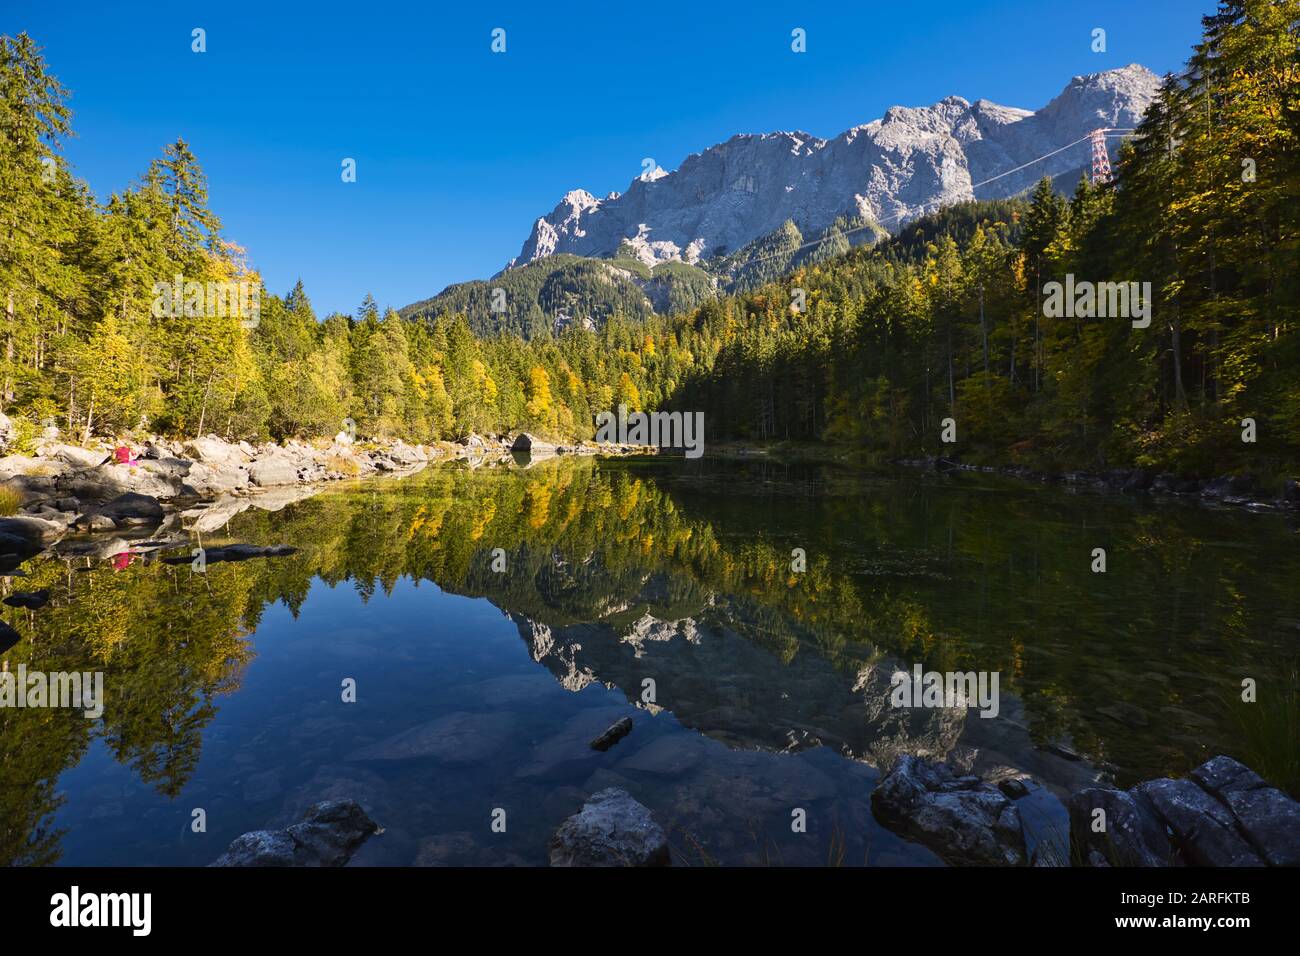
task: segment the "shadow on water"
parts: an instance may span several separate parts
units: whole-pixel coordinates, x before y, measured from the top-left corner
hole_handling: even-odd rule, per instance
[[[1121,784],[1184,771],[1219,751],[1235,755],[1294,791],[1294,718],[1239,703],[1242,679],[1257,680],[1261,702],[1287,692],[1300,616],[1293,531],[1280,516],[1239,514],[974,479],[863,475],[823,467],[702,461],[546,460],[526,469],[447,466],[259,509],[189,516],[204,544],[292,545],[294,554],[212,564],[201,574],[182,561],[191,539],[73,549],[32,560],[4,591],[50,589],[51,603],[38,610],[5,609],[22,640],[3,654],[10,671],[103,672],[107,702],[97,721],[70,709],[0,708],[0,862],[206,864],[242,831],[291,822],[318,799],[355,797],[388,829],[360,852],[355,864],[544,864],[549,833],[596,788],[626,786],[667,827],[678,863],[935,864],[935,856],[879,827],[870,814],[870,788],[900,753],[926,754],[991,777],[1027,772],[1042,784],[1023,804],[1030,827],[1052,840],[1065,826],[1051,798],[1100,779]],[[909,709],[890,706],[890,676],[919,663],[927,670],[997,672],[1001,694],[996,718],[963,708]],[[603,754],[587,742],[617,718],[633,715],[634,733]],[[1094,547],[1108,554],[1105,574],[1089,570]],[[496,809],[506,810],[506,833],[490,829]],[[356,703],[342,702],[344,681],[356,681]],[[791,829],[798,810],[807,818],[806,834]]]

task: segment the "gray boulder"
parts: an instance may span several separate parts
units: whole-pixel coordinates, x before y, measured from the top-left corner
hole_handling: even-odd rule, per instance
[[[76,446],[56,444],[48,446],[42,450],[42,457],[55,459],[69,466],[75,470],[83,470],[96,467],[103,463],[109,453],[102,449],[87,449]]]
[[[1225,756],[1217,756],[1190,773],[1190,778],[1232,810],[1238,828],[1266,864],[1274,866],[1300,866],[1300,804],[1279,789],[1268,784],[1256,773],[1237,761]]]
[[[180,514],[187,530],[194,534],[202,534],[214,532],[226,525],[229,521],[252,506],[247,498],[224,497],[214,503],[203,503]]]
[[[249,484],[249,474],[242,465],[233,461],[216,463],[204,462],[194,462],[187,478],[188,484],[200,495],[218,495],[227,494],[247,488]]]
[[[298,482],[298,466],[285,456],[268,456],[252,462],[248,467],[248,473],[251,483],[260,487],[293,484]]]
[[[63,525],[40,517],[30,516],[0,518],[0,571],[12,571],[28,559],[38,554],[50,543],[56,540],[64,531]]]
[[[552,443],[546,442],[528,433],[522,433],[515,438],[511,447],[513,451],[527,452],[533,455],[545,455],[554,454],[556,446]]]
[[[210,865],[216,867],[334,867],[343,866],[370,836],[383,831],[354,800],[334,800],[317,803],[308,809],[302,822],[281,830],[265,830],[246,833],[235,839],[224,854]]]
[[[195,461],[207,464],[238,464],[247,461],[247,454],[238,446],[230,444],[214,436],[205,436],[186,442],[183,446],[183,452]]]
[[[0,479],[7,479],[17,476],[46,477],[57,477],[67,473],[70,469],[68,465],[62,461],[17,455],[10,455],[0,458]]]
[[[83,516],[77,526],[79,530],[94,532],[110,532],[117,530],[117,524],[110,516],[99,514],[88,514]]]
[[[190,462],[179,459],[161,459],[157,460],[142,460],[131,466],[113,462],[65,476],[59,482],[60,493],[84,500],[105,501],[126,493],[134,493],[164,499],[180,496],[185,493],[185,478],[190,469]]]
[[[81,530],[113,530],[105,524],[104,519],[112,520],[113,528],[154,525],[160,523],[164,517],[164,511],[157,499],[151,496],[132,492],[120,495],[105,504],[82,515],[75,520],[74,526]]]
[[[650,811],[622,789],[608,788],[593,794],[579,812],[566,820],[550,841],[550,865],[556,867],[667,866],[671,861],[665,833],[652,818]]]
[[[1149,800],[1171,831],[1175,843],[1182,851],[1187,861],[1193,865],[1216,866],[1261,866],[1263,862],[1236,827],[1234,816],[1230,809],[1191,780],[1156,779],[1139,785],[1135,790]]]
[[[1159,867],[1175,864],[1164,823],[1147,798],[1138,793],[1104,788],[1090,788],[1074,794],[1067,800],[1072,843],[1079,859],[1099,861],[1091,865]]]
[[[23,543],[35,552],[40,550],[44,545],[56,539],[63,533],[64,529],[60,524],[42,518],[30,516],[0,517],[0,536],[6,540]]]
[[[59,494],[59,478],[50,475],[24,474],[17,474],[7,478],[0,479],[0,485],[12,492],[16,493],[21,501],[25,504],[46,500]]]
[[[1018,809],[1000,790],[973,776],[956,776],[948,766],[913,755],[903,755],[872,792],[872,811],[880,822],[896,832],[922,843],[952,865],[1026,865],[1028,861],[1024,832]]]
[[[1126,790],[1084,790],[1070,798],[1072,856],[1091,865],[1300,866],[1300,804],[1234,759],[1219,755],[1192,771],[1185,779],[1160,778]],[[1102,834],[1092,833],[1093,808],[1106,808],[1107,830]]]
[[[1202,497],[1217,499],[1236,499],[1250,496],[1255,491],[1255,484],[1252,477],[1244,475],[1224,475],[1209,481],[1201,490]]]

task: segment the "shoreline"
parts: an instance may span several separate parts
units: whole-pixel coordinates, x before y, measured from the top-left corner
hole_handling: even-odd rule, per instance
[[[1057,473],[1043,471],[1020,465],[980,465],[965,463],[954,457],[930,456],[881,459],[863,459],[852,446],[823,443],[728,443],[714,444],[706,456],[722,460],[745,461],[769,461],[787,463],[834,464],[867,470],[898,467],[941,474],[968,473],[993,475],[1031,483],[1085,487],[1110,494],[1143,494],[1210,505],[1226,505],[1254,512],[1287,513],[1300,510],[1300,478],[1286,478],[1279,493],[1261,487],[1251,475],[1225,474],[1213,478],[1180,476],[1174,473],[1131,467],[1095,472],[1080,469]]]
[[[152,437],[141,443],[95,443],[90,447],[62,443],[52,437],[37,444],[32,455],[7,454],[0,461],[0,567],[0,575],[14,574],[22,563],[50,549],[69,556],[108,556],[142,546],[152,551],[187,543],[193,535],[213,532],[249,508],[274,511],[317,494],[339,481],[413,475],[431,464],[466,460],[471,466],[516,464],[563,456],[621,456],[645,452],[640,446],[601,446],[591,442],[551,443],[522,432],[517,436],[479,436],[472,433],[461,441],[419,445],[397,439],[353,442],[341,434],[332,440],[253,444],[228,441],[212,435],[186,440]]]

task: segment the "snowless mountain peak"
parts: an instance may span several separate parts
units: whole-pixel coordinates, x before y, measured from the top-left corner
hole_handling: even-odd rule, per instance
[[[1007,197],[1025,190],[1045,175],[1070,178],[1061,187],[1069,189],[1090,160],[1087,142],[1056,153],[1098,127],[1135,128],[1158,91],[1160,78],[1139,64],[1073,78],[1053,100],[1037,111],[951,96],[924,107],[891,106],[881,118],[851,128],[829,140],[801,131],[741,134],[687,157],[673,172],[656,166],[638,176],[624,193],[612,192],[602,200],[579,188],[568,193],[551,213],[538,219],[511,268],[559,252],[606,258],[629,249],[648,266],[665,261],[697,262],[724,256],[793,222],[804,236],[817,235],[843,216],[868,218],[893,231],[912,219],[958,200]]]

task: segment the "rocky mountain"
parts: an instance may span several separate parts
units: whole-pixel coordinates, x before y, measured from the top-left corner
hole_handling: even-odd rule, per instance
[[[457,284],[399,311],[414,320],[463,313],[477,334],[509,332],[531,337],[575,327],[598,327],[616,313],[631,319],[687,311],[719,293],[753,288],[790,271],[896,232],[902,225],[955,203],[1017,196],[1047,174],[1068,192],[1091,161],[1088,133],[1099,128],[1136,128],[1161,81],[1148,69],[1134,66],[1074,78],[1056,98],[1036,112],[951,96],[929,107],[892,107],[883,117],[827,140],[800,131],[738,136],[689,157],[672,173],[656,167],[634,180],[626,192],[599,199],[582,189],[570,191],[550,213],[538,219],[519,254],[494,278]],[[1118,135],[1107,140],[1113,153],[1121,141]]]
[[[518,256],[507,267],[519,267],[558,253],[601,258],[636,258],[650,267],[665,261],[709,265],[792,223],[805,238],[819,236],[838,220],[877,223],[889,230],[955,201],[1013,196],[1046,174],[1067,179],[1068,188],[1091,160],[1087,134],[1100,127],[1135,128],[1158,89],[1159,77],[1137,64],[1074,78],[1056,98],[1036,112],[953,96],[925,108],[893,107],[881,118],[826,140],[801,131],[738,136],[688,157],[675,172],[656,168],[635,179],[627,190],[600,199],[581,189],[570,191],[550,213],[537,219]]]

